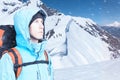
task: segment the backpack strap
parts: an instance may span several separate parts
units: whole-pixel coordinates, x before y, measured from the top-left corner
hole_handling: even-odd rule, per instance
[[[17,64],[16,67],[20,67],[25,66],[36,64],[49,64],[48,57],[48,55],[46,51],[44,51],[45,60],[39,60],[31,62],[21,63],[23,64]]]
[[[45,60],[40,60],[32,62],[22,63],[22,59],[20,54],[18,50],[16,48],[12,48],[8,50],[8,53],[12,59],[12,61],[14,65],[14,70],[16,78],[17,79],[21,72],[22,68],[22,66],[26,66],[36,64],[41,64],[39,63],[44,64],[49,64],[48,57],[48,55],[46,51],[44,51]],[[6,52],[6,51],[5,50],[5,52]]]
[[[18,65],[22,64],[22,60],[21,56],[19,52],[16,48],[12,48],[8,50],[8,53],[11,57],[14,64],[14,70],[16,78],[18,78],[19,74],[20,75],[22,68],[23,67],[16,67],[16,65],[20,64]]]
[[[3,45],[3,43],[2,38],[5,31],[1,29],[0,30],[0,47],[4,46]]]

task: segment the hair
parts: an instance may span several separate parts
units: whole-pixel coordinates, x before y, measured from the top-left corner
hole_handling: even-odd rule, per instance
[[[42,10],[38,11],[35,15],[34,14],[29,24],[29,28],[31,24],[35,19],[39,18],[42,18],[43,20],[43,24],[44,26],[44,22],[46,18],[46,15],[44,11]]]

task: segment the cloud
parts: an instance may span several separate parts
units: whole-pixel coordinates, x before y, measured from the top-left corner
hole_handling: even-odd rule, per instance
[[[110,24],[105,25],[108,26],[120,27],[120,22],[116,21]]]

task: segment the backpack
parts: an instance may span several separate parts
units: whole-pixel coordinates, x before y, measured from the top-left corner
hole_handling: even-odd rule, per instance
[[[48,57],[48,55],[46,51],[44,51],[45,60],[41,60],[32,62],[22,63],[22,59],[20,54],[18,50],[15,48],[16,44],[15,38],[16,34],[15,29],[14,31],[14,26],[12,25],[0,25],[0,58],[1,58],[3,54],[8,53],[10,56],[14,65],[13,68],[14,66],[14,71],[16,78],[17,79],[21,72],[22,68],[22,66],[26,66],[36,64],[40,64],[38,63],[45,64],[49,64]]]
[[[12,48],[10,49],[9,49],[3,52],[3,54],[8,53],[10,56],[14,65],[14,71],[16,78],[17,79],[20,74],[22,70],[22,66],[27,66],[35,64],[49,64],[48,55],[46,51],[44,51],[45,60],[39,60],[31,62],[23,63],[22,62],[22,58],[19,52],[16,48]]]
[[[15,39],[16,33],[14,29],[14,26],[12,25],[0,25],[0,59],[2,56],[2,52],[16,46],[16,42]]]

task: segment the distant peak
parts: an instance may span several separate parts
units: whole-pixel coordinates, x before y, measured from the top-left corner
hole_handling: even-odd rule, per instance
[[[120,22],[116,21],[113,22],[113,23],[105,25],[108,26],[120,27]]]

